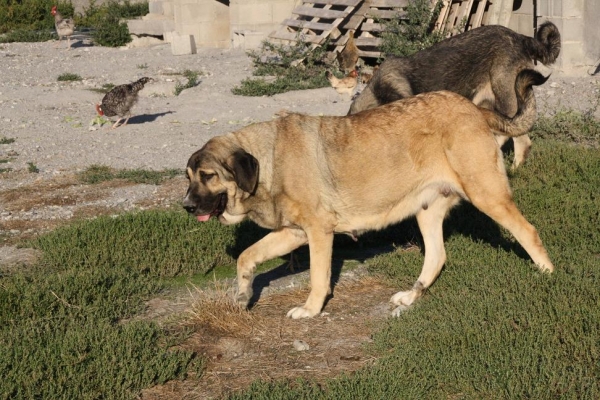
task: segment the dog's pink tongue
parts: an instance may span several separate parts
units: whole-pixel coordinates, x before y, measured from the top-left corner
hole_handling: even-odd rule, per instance
[[[207,215],[199,215],[197,216],[197,220],[200,222],[205,222],[209,220],[210,216],[210,214],[205,214]]]

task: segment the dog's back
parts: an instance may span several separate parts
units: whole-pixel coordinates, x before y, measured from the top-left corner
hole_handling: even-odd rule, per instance
[[[519,34],[507,28],[497,25],[485,26],[447,39],[409,57],[391,57],[383,63],[368,85],[352,104],[348,114],[353,114],[357,112],[421,93],[442,90],[449,90],[468,98],[479,105],[485,105],[507,116],[512,116],[517,110],[518,104],[513,93],[515,80],[519,73],[526,69],[533,69],[533,59],[549,65],[555,61],[560,51],[560,35],[554,23],[546,22],[540,28],[535,38]]]

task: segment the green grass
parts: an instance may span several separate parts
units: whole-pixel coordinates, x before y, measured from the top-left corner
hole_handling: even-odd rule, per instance
[[[326,66],[323,61],[328,44],[324,43],[321,47],[311,50],[309,45],[299,42],[293,46],[285,45],[278,45],[267,42],[263,42],[261,49],[257,51],[250,51],[248,55],[252,58],[255,69],[253,73],[256,78],[244,79],[239,86],[233,88],[232,93],[245,96],[269,96],[294,90],[301,90],[325,87],[330,85],[325,75]],[[267,80],[267,76],[272,78]]]
[[[309,381],[256,382],[250,389],[232,395],[231,399],[395,399],[448,398],[481,399],[546,398],[585,399],[600,398],[600,224],[600,154],[593,146],[575,146],[567,133],[548,139],[537,138],[529,161],[510,176],[516,202],[527,219],[535,225],[557,269],[553,276],[538,273],[524,251],[510,235],[467,203],[455,208],[444,225],[448,260],[440,277],[417,304],[399,318],[385,320],[377,326],[368,351],[380,358],[373,365],[318,385]],[[234,258],[266,232],[250,223],[224,227],[213,221],[201,224],[181,211],[150,211],[80,222],[54,231],[28,244],[43,251],[43,259],[32,268],[0,271],[0,356],[0,398],[86,398],[99,397],[134,398],[142,388],[202,372],[202,356],[171,348],[188,334],[175,326],[160,327],[151,321],[122,322],[143,310],[144,301],[171,287],[235,275]],[[365,260],[372,273],[383,276],[400,289],[409,287],[420,273],[423,255],[413,251],[384,253]],[[359,246],[344,237],[336,238],[334,257],[369,253],[369,248],[421,241],[415,221],[409,220],[397,226],[361,237]],[[261,268],[265,269],[282,262],[278,259]]]
[[[3,136],[1,136],[0,139],[0,145],[5,144],[11,144],[15,142],[15,140],[14,138],[10,138]]]
[[[66,73],[62,73],[62,74],[58,76],[57,81],[81,81],[82,79],[83,78],[79,75],[74,73],[70,73],[68,72]]]
[[[27,42],[41,42],[58,39],[56,33],[49,30],[38,31],[22,30],[15,30],[6,33],[0,36],[0,43]]]
[[[194,71],[187,69],[181,74],[188,80],[185,84],[178,81],[175,87],[174,93],[177,97],[183,90],[195,87],[198,83],[198,79],[199,73],[196,71]]]
[[[155,171],[139,169],[129,169],[117,170],[107,166],[97,165],[92,165],[85,170],[78,174],[78,178],[83,182],[89,184],[95,184],[106,181],[121,179],[140,184],[152,184],[157,185],[167,179],[183,174],[183,172],[177,169],[168,169],[160,171]]]

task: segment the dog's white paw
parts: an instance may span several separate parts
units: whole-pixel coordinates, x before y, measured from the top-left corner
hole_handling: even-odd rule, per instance
[[[409,306],[405,305],[401,305],[397,307],[392,311],[392,317],[398,317],[403,313],[411,307]]]
[[[403,291],[398,292],[391,297],[390,302],[396,305],[405,307],[409,306],[418,298],[418,294],[413,290]]]
[[[246,292],[242,292],[237,295],[236,300],[239,306],[243,308],[247,308],[249,303],[252,296],[252,293]]]
[[[319,312],[314,312],[307,309],[303,307],[296,307],[292,309],[287,313],[287,317],[294,319],[306,318],[310,318],[316,315]]]

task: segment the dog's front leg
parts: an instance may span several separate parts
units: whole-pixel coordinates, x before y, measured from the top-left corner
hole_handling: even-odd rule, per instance
[[[313,317],[321,311],[327,296],[330,292],[331,278],[331,266],[333,239],[333,232],[326,232],[321,228],[307,230],[310,258],[310,275],[311,291],[304,306],[292,308],[286,315],[294,319]]]
[[[287,228],[283,228],[272,232],[242,252],[238,258],[237,263],[237,270],[238,288],[237,301],[242,307],[247,307],[253,293],[252,288],[253,275],[257,265],[265,261],[287,254],[301,246],[307,243],[307,236],[302,230]]]

